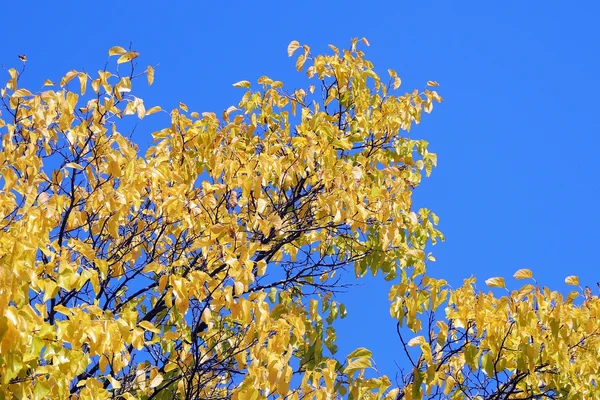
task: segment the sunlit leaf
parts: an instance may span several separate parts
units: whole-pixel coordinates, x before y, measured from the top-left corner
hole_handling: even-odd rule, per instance
[[[162,108],[159,106],[155,106],[148,109],[147,109],[145,114],[146,116],[149,115],[162,111]]]
[[[117,63],[120,64],[125,63],[131,61],[139,56],[139,53],[135,51],[128,51],[120,56],[117,60]]]
[[[147,80],[149,87],[154,81],[154,69],[152,66],[148,66],[147,69]]]
[[[301,47],[299,43],[300,42],[293,40],[295,41],[290,42],[287,49],[287,53],[289,57],[291,57],[297,49]]]
[[[565,278],[565,282],[567,285],[578,286],[579,286],[579,280],[578,276],[572,275]]]
[[[251,83],[249,81],[243,80],[244,81],[240,81],[233,84],[233,87],[238,88],[250,88]]]
[[[500,277],[494,277],[486,280],[485,282],[488,287],[499,288],[506,288],[504,278]]]
[[[127,49],[126,51],[123,47],[117,46],[113,46],[115,47],[110,48],[108,52],[109,56],[120,55],[127,53]]]
[[[516,271],[513,277],[518,280],[530,278],[533,278],[533,274],[531,270],[527,269],[521,269],[517,271]]]

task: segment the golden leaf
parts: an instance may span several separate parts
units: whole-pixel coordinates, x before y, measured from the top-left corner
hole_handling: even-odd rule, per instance
[[[70,70],[61,80],[60,85],[62,87],[69,83],[74,77],[78,75],[78,72],[74,70]]]
[[[290,42],[287,48],[287,51],[288,57],[291,57],[297,49],[301,47],[301,46],[298,41],[293,40],[295,41]]]
[[[297,60],[296,63],[296,68],[299,72],[302,71],[303,66],[306,60],[306,59],[305,55],[300,55]]]
[[[32,94],[32,93],[26,89],[17,89],[12,95],[13,98],[20,98],[33,95]]]
[[[162,108],[159,106],[154,106],[147,110],[146,111],[145,115],[147,116],[158,112],[162,111]]]
[[[572,275],[565,278],[565,282],[567,285],[578,286],[579,286],[579,280],[578,276]]]
[[[149,87],[154,81],[154,69],[152,66],[148,66],[147,69],[147,80]]]
[[[239,81],[233,84],[233,87],[238,88],[250,88],[251,84],[249,81],[243,80],[244,81]]]
[[[162,375],[161,374],[157,374],[151,381],[149,386],[150,388],[154,388],[158,387],[163,380],[164,379]]]
[[[108,52],[109,56],[120,55],[127,53],[127,49],[126,51],[123,47],[117,46],[113,46],[115,47],[110,48]]]
[[[504,278],[500,277],[494,277],[486,280],[485,282],[488,287],[501,288],[505,288],[505,285]]]
[[[521,269],[517,271],[516,271],[513,277],[518,280],[530,278],[533,278],[533,274],[531,270],[527,269]]]
[[[422,336],[418,336],[413,338],[408,341],[407,345],[412,347],[417,346],[424,345],[426,342],[425,338]]]
[[[135,51],[129,51],[117,58],[117,63],[120,64],[125,63],[131,61],[139,56],[139,53]]]

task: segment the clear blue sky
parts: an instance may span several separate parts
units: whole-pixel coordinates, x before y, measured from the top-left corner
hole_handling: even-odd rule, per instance
[[[597,274],[598,225],[600,114],[600,31],[596,28],[600,7],[597,2],[509,1],[392,1],[325,2],[83,1],[32,2],[24,6],[12,1],[2,5],[4,39],[0,45],[0,64],[19,67],[18,54],[28,55],[26,83],[30,88],[39,88],[46,77],[58,81],[69,69],[96,71],[104,65],[109,47],[119,45],[140,50],[143,64],[160,64],[153,87],[139,87],[146,104],[171,109],[181,100],[195,111],[220,111],[237,102],[241,92],[230,85],[234,82],[266,75],[297,87],[303,80],[286,54],[286,45],[293,39],[309,45],[318,52],[328,45],[347,46],[351,37],[367,37],[372,44],[366,53],[382,74],[390,67],[399,71],[405,89],[422,88],[427,80],[438,80],[445,101],[411,134],[430,140],[430,150],[438,153],[439,166],[415,194],[415,207],[429,207],[439,215],[446,242],[433,248],[437,260],[428,272],[456,284],[472,274],[480,278],[479,288],[484,289],[483,279],[502,274],[514,288],[511,274],[519,268],[531,268],[539,283],[565,291],[564,276],[577,273],[584,284],[596,289]],[[370,279],[343,298],[351,315],[338,326],[342,353],[363,345],[372,349],[381,372],[396,374],[395,362],[404,364],[393,321],[388,315],[387,286],[379,279]],[[135,138],[144,147],[158,119],[148,118],[138,125]]]

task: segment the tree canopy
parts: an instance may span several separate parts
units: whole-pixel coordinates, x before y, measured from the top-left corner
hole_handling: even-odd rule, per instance
[[[95,75],[71,70],[57,84],[49,80],[36,92],[19,86],[24,69],[8,69],[9,80],[1,91],[0,138],[0,392],[5,398],[156,399],[326,399],[342,397],[353,399],[483,398],[487,399],[598,398],[600,301],[572,275],[566,282],[579,288],[566,296],[537,284],[530,270],[518,270],[514,277],[531,282],[500,296],[478,290],[470,277],[458,289],[428,275],[429,245],[443,239],[436,214],[425,208],[413,210],[411,194],[438,163],[426,140],[410,137],[410,127],[442,100],[432,80],[422,89],[400,94],[401,80],[392,68],[381,78],[361,49],[369,42],[355,39],[347,51],[331,46],[330,54],[318,55],[294,40],[288,47],[288,55],[297,57],[296,67],[308,77],[306,88],[289,90],[280,82],[264,76],[255,83],[240,80],[241,100],[220,114],[190,111],[184,103],[170,112],[169,125],[152,133],[154,144],[143,153],[125,131],[127,118],[145,118],[163,111],[158,105],[148,106],[134,94],[133,83],[154,83],[154,67],[139,68],[139,53],[117,46],[110,49],[107,65]],[[405,351],[408,368],[397,381],[374,372],[371,351],[361,347],[349,354],[337,353],[335,321],[349,312],[335,294],[369,272],[395,283],[389,294],[391,316],[398,321],[399,346]],[[488,287],[505,289],[504,279],[497,277],[486,280]]]

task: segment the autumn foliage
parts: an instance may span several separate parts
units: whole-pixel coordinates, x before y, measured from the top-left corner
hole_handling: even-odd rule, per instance
[[[313,55],[309,47],[292,41],[287,54],[297,56],[296,67],[308,76],[306,89],[286,90],[282,82],[262,76],[255,85],[243,80],[233,85],[241,90],[241,101],[221,114],[190,112],[184,103],[170,112],[170,124],[153,132],[154,144],[142,154],[121,127],[123,118],[147,118],[163,109],[146,105],[134,93],[132,83],[155,80],[153,67],[138,68],[139,53],[119,47],[110,48],[108,65],[95,76],[70,70],[58,83],[46,81],[41,91],[33,92],[19,86],[22,70],[10,69],[2,93],[0,179],[0,398],[181,399],[480,398],[493,399],[598,398],[600,301],[582,288],[566,296],[537,286],[530,270],[519,270],[515,277],[533,282],[502,296],[476,290],[473,277],[457,289],[427,274],[427,263],[435,260],[425,247],[442,239],[433,211],[412,209],[411,193],[438,163],[427,142],[409,137],[410,128],[441,99],[430,80],[424,90],[398,94],[401,81],[393,69],[380,78],[354,39],[348,51],[332,47],[329,55]],[[341,276],[358,279],[369,272],[395,282],[390,292],[390,313],[398,322],[399,341],[389,345],[405,351],[408,368],[398,381],[374,372],[370,352],[362,347],[347,355],[337,354],[335,321],[351,312],[336,300]],[[490,278],[488,286],[504,288],[503,278]],[[578,285],[576,277],[568,277],[568,283]]]

